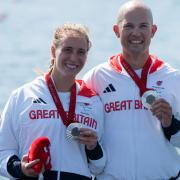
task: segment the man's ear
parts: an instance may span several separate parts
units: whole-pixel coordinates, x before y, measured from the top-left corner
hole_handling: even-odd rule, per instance
[[[51,47],[51,50],[52,58],[56,58],[56,48],[53,44]]]
[[[152,25],[152,33],[151,38],[153,38],[157,30],[157,26],[156,25]]]
[[[119,28],[119,26],[118,25],[114,25],[113,28],[113,30],[118,38],[120,37]]]

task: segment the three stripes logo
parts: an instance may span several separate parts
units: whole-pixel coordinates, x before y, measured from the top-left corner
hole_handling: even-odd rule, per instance
[[[41,104],[39,103],[47,104],[42,98],[38,98],[34,100],[33,103],[38,103]]]
[[[116,90],[112,84],[109,84],[108,87],[106,87],[104,91],[102,92],[104,93],[113,92],[117,91]]]

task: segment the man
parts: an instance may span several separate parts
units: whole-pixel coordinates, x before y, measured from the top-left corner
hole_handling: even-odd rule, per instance
[[[138,1],[128,1],[119,9],[117,23],[113,28],[116,35],[120,40],[122,48],[122,53],[113,56],[105,63],[94,68],[88,73],[84,77],[89,87],[93,89],[99,94],[104,105],[105,121],[104,146],[107,153],[108,160],[105,170],[101,175],[96,178],[99,180],[160,180],[177,179],[180,175],[180,149],[177,147],[180,142],[180,84],[180,73],[161,60],[154,56],[149,54],[149,49],[150,43],[156,32],[157,26],[153,24],[153,18],[150,8],[142,2]]]

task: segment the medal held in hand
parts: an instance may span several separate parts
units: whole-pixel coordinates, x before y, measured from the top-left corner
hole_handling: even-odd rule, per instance
[[[69,139],[77,139],[79,137],[80,133],[80,128],[84,127],[83,126],[81,123],[71,123],[67,128],[66,133],[66,137]]]
[[[154,101],[158,99],[158,95],[157,95],[156,91],[152,90],[148,90],[144,92],[141,98],[142,100],[142,102],[143,106],[149,109],[151,108],[151,106],[154,102]]]

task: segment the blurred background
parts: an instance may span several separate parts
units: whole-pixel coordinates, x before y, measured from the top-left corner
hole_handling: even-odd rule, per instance
[[[0,82],[1,86],[0,91],[0,112],[1,112],[12,90],[18,87],[24,83],[33,80],[37,75],[34,71],[34,69],[39,68],[44,71],[48,70],[50,58],[50,48],[52,36],[54,31],[57,26],[67,22],[83,23],[89,27],[91,37],[93,44],[93,46],[89,53],[88,61],[83,71],[78,75],[81,77],[88,70],[94,66],[107,60],[109,56],[120,52],[120,45],[113,32],[112,27],[116,20],[117,11],[120,5],[126,1],[120,0],[64,0],[0,0],[0,67],[1,77]],[[152,9],[154,16],[154,21],[158,26],[158,30],[152,42],[151,49],[151,53],[155,54],[177,68],[180,68],[179,54],[180,40],[179,34],[180,22],[180,0],[144,0]]]
[[[1,75],[0,82],[1,86],[0,91],[0,112],[1,112],[12,90],[27,82],[33,80],[37,75],[34,71],[34,69],[39,68],[43,71],[48,70],[50,59],[50,46],[53,33],[56,27],[66,22],[82,23],[88,26],[90,31],[90,35],[93,45],[89,53],[87,65],[79,75],[80,79],[85,72],[94,66],[107,60],[108,57],[121,51],[120,45],[113,32],[112,27],[116,20],[117,11],[120,5],[126,1],[120,0],[40,0],[0,0],[0,69]],[[180,0],[144,0],[152,9],[154,17],[154,21],[158,26],[158,30],[151,44],[151,53],[155,54],[180,70],[180,53],[179,49],[180,45],[180,39],[179,35],[180,29]]]

